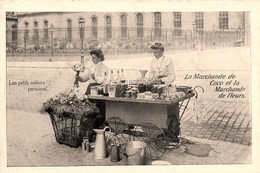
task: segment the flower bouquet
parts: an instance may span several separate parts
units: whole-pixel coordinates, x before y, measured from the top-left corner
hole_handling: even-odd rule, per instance
[[[66,144],[70,146],[76,147],[80,146],[83,137],[88,135],[93,129],[94,124],[96,116],[99,114],[99,110],[94,103],[91,103],[84,95],[80,94],[78,88],[70,88],[62,92],[61,92],[48,100],[47,102],[43,103],[42,111],[49,113],[52,125],[55,133],[56,141],[62,144]]]

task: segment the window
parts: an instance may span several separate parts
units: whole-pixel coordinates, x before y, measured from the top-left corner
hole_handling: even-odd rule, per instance
[[[48,41],[48,35],[49,37],[48,30],[48,21],[44,21],[44,40],[47,41]]]
[[[12,41],[13,43],[17,43],[17,39],[18,35],[17,26],[15,23],[13,26],[12,24]]]
[[[177,36],[181,36],[181,28],[182,24],[181,17],[181,12],[174,12],[174,35]]]
[[[25,28],[24,37],[24,41],[28,41],[29,37],[29,28],[28,30],[29,26],[28,22],[25,22]]]
[[[181,28],[181,12],[174,12],[174,28]]]
[[[70,42],[72,41],[72,21],[73,20],[69,19],[67,21],[67,41]]]
[[[112,21],[111,16],[106,16],[105,20],[106,18],[106,38],[108,39],[112,38]]]
[[[155,19],[154,23],[155,29],[155,37],[160,37],[161,35],[161,13],[160,12],[156,12],[154,13]]]
[[[80,18],[79,21],[80,35],[80,39],[83,40],[85,36],[85,20],[82,18]]]
[[[219,12],[219,29],[228,29],[228,12]]]
[[[33,41],[35,45],[39,45],[39,36],[38,27],[38,23],[36,20],[34,23],[34,28]]]
[[[126,14],[122,14],[121,17],[121,38],[127,38],[127,18]]]
[[[203,29],[204,27],[204,23],[203,12],[195,12],[195,17],[196,29]]]
[[[137,36],[138,38],[142,38],[143,36],[143,14],[139,13],[135,16],[137,16]]]
[[[98,34],[97,23],[97,19],[98,18],[94,17],[92,19],[92,34],[94,39],[97,39],[98,38]]]

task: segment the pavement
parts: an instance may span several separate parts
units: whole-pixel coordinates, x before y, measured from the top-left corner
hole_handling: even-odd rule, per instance
[[[174,54],[175,66],[178,83],[194,86],[199,84],[204,87],[205,91],[202,95],[204,99],[199,98],[205,105],[205,114],[201,122],[195,122],[196,113],[193,110],[194,97],[191,101],[181,120],[181,137],[192,141],[198,144],[210,145],[210,151],[208,157],[200,157],[185,153],[188,145],[184,145],[177,149],[170,152],[166,152],[162,158],[174,164],[224,164],[251,163],[252,149],[251,151],[252,137],[251,106],[250,99],[250,79],[247,78],[250,73],[247,48],[218,50],[213,50],[197,53],[191,52],[180,54]],[[7,62],[7,141],[8,153],[7,162],[9,166],[30,166],[65,165],[124,165],[124,159],[117,163],[112,163],[107,159],[103,161],[94,162],[92,157],[82,156],[80,148],[72,148],[62,145],[56,143],[48,116],[39,113],[42,103],[59,92],[69,87],[73,84],[75,74],[70,68],[76,61],[66,61],[62,62]],[[184,80],[184,76],[188,73],[193,74],[197,73],[230,74],[231,70],[236,75],[242,86],[246,88],[246,94],[248,97],[244,99],[222,99],[218,98],[218,93],[213,92],[215,86],[209,86],[209,80],[197,81],[199,80]],[[140,75],[137,69],[145,69],[149,67],[149,63],[137,63],[140,62],[146,62],[150,57],[135,58],[130,58],[130,54],[123,60],[115,58],[105,60],[108,66],[115,69],[124,68],[130,70],[126,76],[134,78]],[[39,87],[46,88],[46,91],[31,92],[28,88],[34,88]],[[45,83],[41,86],[30,85],[32,81],[42,81]],[[225,62],[237,59],[237,55],[241,56],[235,63],[229,64]],[[185,59],[190,64],[184,64],[179,58]],[[12,85],[12,82],[20,82],[20,86]],[[231,59],[222,62],[228,55]],[[34,158],[43,158],[43,162]],[[219,63],[214,65],[211,61]],[[28,140],[27,135],[32,136]],[[83,91],[86,89],[82,86]],[[23,149],[19,148],[23,145]],[[26,159],[18,159],[22,157]]]
[[[183,136],[191,136],[200,138],[204,138],[212,140],[222,141],[246,145],[251,145],[252,137],[252,128],[250,108],[250,103],[241,103],[237,102],[225,101],[207,100],[207,110],[206,114],[203,119],[200,123],[194,123],[194,112],[190,109],[185,113],[181,122],[181,128]]]
[[[81,147],[77,148],[70,147],[66,145],[57,143],[54,134],[48,114],[41,114],[37,112],[31,112],[16,110],[11,110],[7,109],[7,120],[8,124],[7,129],[7,163],[8,167],[19,166],[19,167],[50,166],[109,166],[126,165],[126,158],[121,153],[120,158],[122,159],[118,162],[110,162],[110,155],[106,159],[100,160],[94,159],[93,154],[93,150],[89,153],[82,153]],[[251,146],[245,145],[235,144],[228,142],[215,141],[192,137],[186,137],[182,140],[187,140],[187,142],[183,142],[178,148],[167,150],[162,157],[158,160],[170,162],[173,165],[197,165],[220,164],[250,164],[252,161],[252,157]],[[146,159],[146,165],[152,165],[153,160]],[[201,153],[205,153],[205,155],[200,155]]]

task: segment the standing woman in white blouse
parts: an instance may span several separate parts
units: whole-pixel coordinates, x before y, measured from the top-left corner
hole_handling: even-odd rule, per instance
[[[176,78],[172,59],[165,56],[164,55],[164,48],[162,44],[160,43],[156,43],[150,47],[153,49],[153,53],[155,58],[151,60],[151,67],[149,73],[149,78],[152,79],[161,79],[163,83],[164,83],[169,86],[173,83]]]
[[[165,56],[164,55],[164,48],[162,44],[160,43],[156,43],[150,47],[153,49],[153,53],[155,58],[152,59],[151,63],[151,67],[149,73],[149,78],[155,80],[159,79],[168,86],[174,85],[173,84],[174,80],[175,81],[176,77],[175,73],[172,59]],[[179,136],[180,129],[179,114],[178,103],[170,107],[168,107],[168,115],[166,123],[168,128],[169,135],[172,140],[172,142],[179,142],[178,136]]]

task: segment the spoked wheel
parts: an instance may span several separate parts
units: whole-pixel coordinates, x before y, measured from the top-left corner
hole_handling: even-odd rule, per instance
[[[131,137],[130,139],[134,141],[143,141],[145,137],[144,132],[139,124],[139,126],[134,125],[136,126],[132,126],[132,127],[133,128],[129,129]]]
[[[141,123],[140,126],[143,132],[139,137],[140,140],[145,142],[147,144],[146,151],[146,157],[150,159],[157,159],[163,156],[166,150],[166,148],[167,142],[166,137],[162,129],[154,124],[152,123]]]
[[[104,122],[105,125],[110,127],[111,130],[112,131],[107,133],[106,145],[107,145],[108,152],[111,152],[112,146],[111,144],[118,145],[120,145],[120,152],[124,151],[126,146],[127,141],[129,141],[129,134],[125,133],[122,132],[127,131],[128,127],[126,123],[124,121],[117,117],[112,117],[108,119]]]

